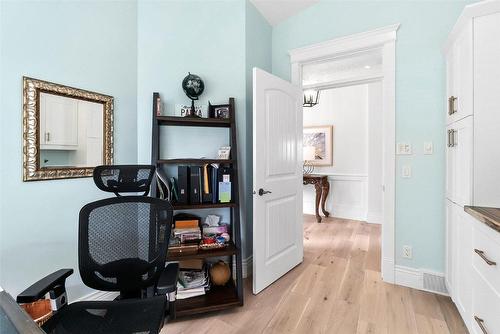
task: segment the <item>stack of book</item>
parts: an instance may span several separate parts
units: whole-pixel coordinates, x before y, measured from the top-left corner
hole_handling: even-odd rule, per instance
[[[174,233],[174,238],[178,238],[181,244],[197,243],[201,240],[202,234],[201,235],[201,230],[198,226],[193,228],[174,228],[173,235]]]
[[[179,271],[178,281],[177,286],[177,299],[184,299],[202,295],[210,288],[210,282],[208,272],[205,268],[204,270],[183,270]]]
[[[200,227],[199,218],[195,216],[182,214],[179,214],[174,217],[174,230],[173,228],[169,244],[169,254],[173,255],[178,254],[182,254],[197,253],[199,243],[202,238],[202,232]]]

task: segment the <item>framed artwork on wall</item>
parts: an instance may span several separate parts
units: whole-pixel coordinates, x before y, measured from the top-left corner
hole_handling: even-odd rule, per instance
[[[307,160],[310,164],[318,166],[333,166],[333,126],[329,125],[327,126],[316,126],[304,127],[303,136],[303,147],[314,146],[314,160]]]

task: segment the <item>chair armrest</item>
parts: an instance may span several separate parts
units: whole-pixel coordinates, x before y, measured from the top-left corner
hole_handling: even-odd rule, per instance
[[[158,281],[157,288],[157,294],[162,295],[166,295],[172,293],[176,291],[177,282],[179,269],[179,263],[169,263],[165,268],[162,273]]]
[[[46,293],[51,292],[51,299],[55,299],[64,294],[65,296],[65,282],[66,278],[70,276],[74,272],[73,269],[61,269],[51,274],[50,274],[33,284],[17,296],[17,303],[28,303],[36,301],[43,298]],[[65,304],[65,302],[61,304]]]

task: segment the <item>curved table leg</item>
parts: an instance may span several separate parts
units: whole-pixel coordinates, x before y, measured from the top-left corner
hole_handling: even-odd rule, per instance
[[[316,194],[315,209],[316,219],[318,223],[320,223],[322,219],[319,213],[319,209],[320,203],[322,196],[322,187],[319,181],[314,183]]]
[[[322,182],[322,192],[321,207],[322,211],[325,216],[325,217],[329,217],[330,214],[325,208],[327,197],[329,193],[330,186],[329,182],[327,178],[325,178]]]

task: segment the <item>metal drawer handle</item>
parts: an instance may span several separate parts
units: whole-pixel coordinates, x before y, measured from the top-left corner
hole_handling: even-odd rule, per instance
[[[475,253],[477,253],[487,264],[491,266],[495,266],[496,264],[496,262],[489,259],[485,256],[484,251],[478,249],[474,249]]]
[[[457,112],[457,109],[455,108],[456,104],[457,97],[451,96],[448,100],[448,114],[451,115]]]
[[[484,319],[482,319],[476,316],[474,316],[474,319],[480,328],[482,330],[483,334],[488,334],[488,333],[484,325]]]

